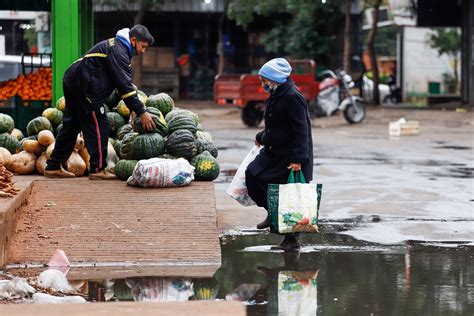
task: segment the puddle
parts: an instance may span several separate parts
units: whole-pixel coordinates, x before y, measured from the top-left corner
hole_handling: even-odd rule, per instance
[[[472,147],[462,146],[448,145],[445,145],[441,146],[437,146],[432,148],[440,149],[444,149],[461,150],[470,150],[471,148]]]
[[[303,315],[333,315],[348,314],[353,315],[420,314],[455,314],[474,315],[474,271],[472,264],[474,257],[473,244],[449,243],[412,242],[400,245],[388,246],[359,241],[347,236],[331,233],[308,235],[302,237],[304,245],[301,252],[286,253],[269,249],[280,242],[281,236],[260,233],[222,236],[222,265],[212,278],[154,277],[139,277],[123,279],[88,280],[78,289],[88,301],[176,301],[199,300],[236,300],[245,304],[249,315]]]

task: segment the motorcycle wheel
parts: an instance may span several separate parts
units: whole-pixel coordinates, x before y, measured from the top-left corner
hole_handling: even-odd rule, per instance
[[[241,118],[244,124],[248,126],[249,127],[256,127],[259,125],[263,118],[263,111],[257,107],[257,104],[252,103],[243,108],[241,112]]]
[[[356,106],[351,105],[353,104],[348,104],[345,109],[344,112],[344,116],[347,121],[351,124],[355,124],[360,123],[364,120],[365,116],[365,108],[361,101],[359,100],[353,100],[356,104]]]

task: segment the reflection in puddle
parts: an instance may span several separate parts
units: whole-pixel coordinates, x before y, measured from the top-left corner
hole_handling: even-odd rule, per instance
[[[435,315],[474,315],[474,271],[472,264],[474,249],[472,244],[449,244],[412,242],[400,245],[388,246],[358,241],[350,237],[333,233],[305,235],[302,240],[305,246],[301,252],[271,252],[270,247],[280,242],[281,237],[271,234],[258,234],[238,236],[227,236],[226,241],[222,246],[222,265],[212,278],[156,277],[139,277],[109,280],[70,281],[78,291],[74,295],[81,295],[92,302],[137,301],[157,302],[165,301],[212,300],[238,301],[246,305],[248,315],[338,315],[342,314],[357,315]]]

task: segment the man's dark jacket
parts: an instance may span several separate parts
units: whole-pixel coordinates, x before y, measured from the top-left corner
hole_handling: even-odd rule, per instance
[[[288,167],[290,163],[301,163],[304,176],[308,182],[312,180],[313,166],[313,149],[311,127],[307,101],[300,91],[295,86],[290,77],[287,82],[278,86],[275,92],[270,95],[266,102],[266,108],[264,116],[265,125],[265,129],[256,135],[256,140],[264,146],[260,153],[248,167],[248,171],[259,179],[268,183],[286,183],[289,173]]]
[[[136,91],[132,84],[131,60],[132,56],[132,48],[127,39],[117,36],[117,37],[102,41],[93,46],[82,58],[72,64],[66,71],[62,82],[77,96],[81,98],[81,103],[87,106],[90,104],[90,110],[94,110],[102,106],[105,101],[111,94],[116,87],[120,96],[125,102],[128,108],[139,116],[145,111],[143,104],[139,101]]]

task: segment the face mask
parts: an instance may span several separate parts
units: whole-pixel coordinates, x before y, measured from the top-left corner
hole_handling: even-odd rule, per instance
[[[264,91],[270,94],[271,94],[276,90],[276,86],[273,86],[267,83],[266,82],[263,86]]]

